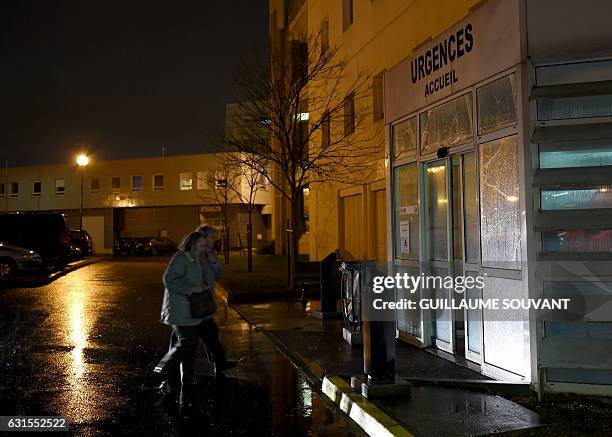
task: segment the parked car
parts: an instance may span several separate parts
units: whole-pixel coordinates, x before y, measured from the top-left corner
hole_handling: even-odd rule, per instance
[[[175,253],[177,249],[177,244],[173,241],[168,238],[164,237],[154,237],[150,239],[150,248],[151,255],[170,255]]]
[[[0,243],[0,281],[6,281],[12,278],[15,274],[23,272],[33,272],[41,270],[43,266],[41,256],[32,250],[19,247],[2,243]]]
[[[113,250],[114,255],[125,255],[140,256],[173,254],[177,249],[176,243],[165,237],[123,237],[115,241]]]
[[[143,237],[133,237],[131,245],[132,245],[132,251],[131,255],[140,256],[150,255],[150,251],[149,238]]]
[[[81,248],[75,244],[71,242],[68,246],[69,249],[68,258],[71,261],[78,260],[82,258],[84,256]]]
[[[113,253],[115,256],[126,255],[133,255],[134,238],[122,237],[115,241],[113,247]]]
[[[31,250],[40,255],[44,265],[59,267],[65,265],[69,260],[71,251],[67,224],[64,215],[57,213],[31,213],[8,213],[0,214],[0,241],[6,244]]]
[[[87,256],[92,255],[93,251],[93,242],[89,233],[85,230],[70,230],[70,234],[71,242],[80,249],[81,256]]]

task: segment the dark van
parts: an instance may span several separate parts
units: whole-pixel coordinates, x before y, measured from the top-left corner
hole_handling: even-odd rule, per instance
[[[66,221],[64,215],[57,213],[31,213],[10,213],[0,214],[0,242],[9,244],[33,250],[41,256],[43,263],[48,266],[61,266],[67,263],[70,250],[70,238]]]

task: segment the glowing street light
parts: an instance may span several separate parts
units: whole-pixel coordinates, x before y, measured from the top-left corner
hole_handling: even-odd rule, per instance
[[[83,167],[87,166],[89,162],[89,158],[88,156],[84,154],[80,154],[76,159],[76,163],[80,166]]]
[[[79,230],[83,230],[83,208],[84,186],[84,176],[85,168],[89,163],[89,158],[86,154],[81,154],[77,156],[76,161],[77,165],[81,168],[81,181],[80,204],[80,215]]]

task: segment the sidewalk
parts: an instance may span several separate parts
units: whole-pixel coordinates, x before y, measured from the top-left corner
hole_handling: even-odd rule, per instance
[[[334,401],[365,430],[372,435],[404,435],[435,436],[480,435],[506,432],[541,426],[537,414],[501,396],[449,386],[436,386],[431,383],[435,380],[456,380],[469,383],[490,380],[485,376],[402,342],[396,342],[396,375],[414,382],[411,398],[396,398],[368,400],[350,389],[350,376],[363,374],[362,347],[351,347],[342,338],[342,320],[321,320],[311,317],[312,308],[307,306],[306,311],[299,302],[278,302],[233,305],[243,318],[272,340],[280,351],[288,357],[302,372],[314,386],[318,387]]]

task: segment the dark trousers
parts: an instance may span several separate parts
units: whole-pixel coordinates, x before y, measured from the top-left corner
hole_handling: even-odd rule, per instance
[[[218,339],[218,328],[213,319],[202,321],[199,325],[191,326],[172,326],[171,346],[170,349],[158,364],[168,376],[168,383],[175,386],[180,381],[185,384],[193,380],[195,361],[195,357],[199,338],[201,338],[208,349],[209,357],[218,365],[227,361],[223,348]]]

